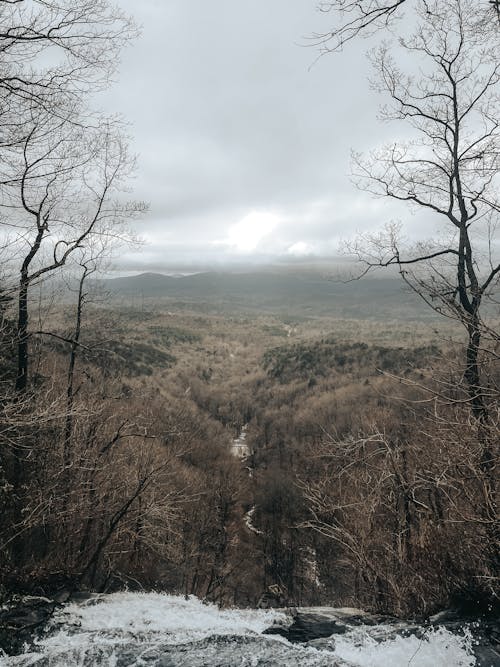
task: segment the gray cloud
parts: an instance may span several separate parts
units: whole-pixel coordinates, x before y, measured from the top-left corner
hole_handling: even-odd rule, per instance
[[[128,252],[122,261],[158,267],[185,261],[215,262],[219,260],[335,253],[339,239],[357,230],[376,226],[399,213],[355,190],[348,178],[350,149],[369,150],[394,131],[376,122],[377,97],[367,84],[369,66],[364,55],[365,43],[352,46],[344,53],[323,58],[314,64],[318,52],[306,46],[305,35],[328,28],[329,17],[315,11],[316,0],[259,0],[252,2],[161,0],[121,0],[120,4],[143,25],[143,36],[125,52],[118,82],[103,99],[104,107],[120,111],[131,121],[132,147],[139,155],[139,171],[134,186],[136,197],[150,202],[151,211],[137,228],[149,244],[135,260]],[[271,216],[275,223],[253,248],[245,250],[231,245],[231,229],[252,214],[250,221]]]

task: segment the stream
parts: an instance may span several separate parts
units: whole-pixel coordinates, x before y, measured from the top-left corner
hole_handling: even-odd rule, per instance
[[[473,653],[474,641],[472,631],[466,627],[451,631],[445,627],[417,628],[400,623],[392,624],[374,623],[372,618],[356,610],[339,610],[322,608],[301,610],[293,616],[287,610],[223,610],[192,597],[188,598],[157,593],[122,593],[96,595],[61,606],[35,641],[16,657],[0,657],[1,667],[60,667],[105,665],[116,667],[303,667],[469,667],[479,664]]]

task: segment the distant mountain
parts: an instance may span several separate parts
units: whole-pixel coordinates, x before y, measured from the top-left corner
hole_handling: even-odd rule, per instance
[[[312,272],[255,272],[246,273],[208,272],[182,276],[172,276],[155,273],[144,273],[136,276],[102,280],[101,284],[110,294],[119,297],[137,298],[176,302],[177,306],[195,307],[203,304],[205,310],[212,308],[218,310],[257,311],[309,315],[328,315],[346,317],[369,317],[380,319],[387,317],[413,319],[431,318],[433,314],[413,292],[404,289],[401,280],[393,278],[364,279],[347,283],[333,280]]]

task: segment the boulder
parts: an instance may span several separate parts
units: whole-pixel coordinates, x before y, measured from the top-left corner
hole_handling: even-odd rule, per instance
[[[44,597],[25,596],[17,599],[11,603],[0,608],[0,649],[9,655],[14,655],[22,651],[25,644],[31,643],[34,634],[37,630],[45,625],[52,615],[57,604],[56,602]]]
[[[313,640],[330,637],[335,634],[342,634],[348,631],[347,625],[329,616],[300,610],[294,615],[292,624],[286,628],[281,625],[272,626],[264,631],[264,634],[275,634],[283,636],[289,641],[293,643],[306,643]]]

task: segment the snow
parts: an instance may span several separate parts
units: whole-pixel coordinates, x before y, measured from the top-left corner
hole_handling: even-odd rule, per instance
[[[192,597],[188,598],[158,593],[145,594],[125,592],[91,598],[85,602],[66,604],[54,617],[48,633],[40,639],[32,653],[14,658],[0,658],[0,667],[95,665],[186,665],[190,667],[238,665],[321,667],[352,665],[360,667],[472,667],[476,664],[470,649],[471,637],[455,635],[444,629],[430,631],[424,638],[395,636],[387,625],[388,640],[380,641],[386,628],[362,626],[345,634],[335,636],[335,649],[328,650],[290,644],[281,637],[260,634],[275,622],[286,625],[291,620],[285,613],[275,610],[223,610]],[[378,636],[378,642],[370,634]]]

